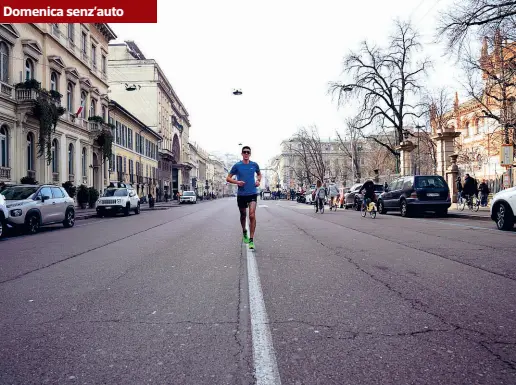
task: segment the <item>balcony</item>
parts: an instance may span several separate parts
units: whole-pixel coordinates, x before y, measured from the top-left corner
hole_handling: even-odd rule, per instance
[[[52,181],[55,183],[59,182],[59,173],[57,172],[53,172],[52,175]]]
[[[12,98],[13,96],[13,92],[12,92],[14,87],[2,82],[0,82],[0,94],[3,96],[7,96],[8,98]]]
[[[19,102],[31,101],[35,101],[39,95],[39,91],[35,89],[28,89],[20,88],[15,90],[16,100]]]
[[[75,181],[75,176],[73,174],[69,174],[68,179],[68,181],[73,182]]]
[[[100,132],[102,128],[102,124],[94,121],[88,121],[88,128],[90,132]]]
[[[7,167],[0,167],[0,179],[6,180],[10,180],[11,178],[11,168]]]

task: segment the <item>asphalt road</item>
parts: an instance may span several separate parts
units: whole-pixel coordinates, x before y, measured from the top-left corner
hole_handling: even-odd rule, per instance
[[[0,384],[255,384],[255,369],[276,365],[282,384],[516,384],[516,232],[499,232],[492,222],[451,219],[402,218],[393,214],[363,219],[358,212],[347,210],[315,215],[310,206],[287,202],[259,201],[255,254],[242,245],[235,198],[123,217],[79,221],[73,229],[54,228],[33,236],[16,236],[0,242]],[[253,305],[262,296],[268,322],[259,324],[260,314]],[[264,346],[256,330],[270,332],[272,346]],[[255,352],[256,345],[273,350],[272,361]],[[248,262],[256,262],[260,296],[256,296],[256,277]]]

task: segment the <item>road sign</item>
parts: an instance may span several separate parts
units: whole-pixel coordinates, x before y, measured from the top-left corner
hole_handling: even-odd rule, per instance
[[[502,144],[500,154],[500,165],[505,167],[509,167],[512,166],[514,157],[514,153],[513,144]]]

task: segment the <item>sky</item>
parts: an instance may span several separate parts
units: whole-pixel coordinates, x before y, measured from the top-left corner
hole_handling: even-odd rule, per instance
[[[264,165],[279,152],[280,141],[290,138],[300,127],[317,125],[321,138],[335,137],[336,130],[344,130],[344,117],[352,113],[352,109],[340,108],[328,93],[328,82],[346,79],[342,76],[342,59],[351,50],[356,50],[363,39],[381,45],[387,41],[395,19],[411,20],[422,36],[424,54],[432,59],[434,66],[425,82],[429,88],[449,87],[451,94],[460,89],[458,73],[454,59],[447,56],[443,46],[434,44],[438,13],[450,6],[452,0],[372,0],[366,1],[322,0],[317,2],[302,0],[265,0],[258,2],[227,0],[198,0],[192,1],[158,0],[158,24],[111,24],[120,41],[134,40],[146,57],[157,60],[189,114],[191,124],[190,139],[209,152],[240,154],[239,142],[252,147],[252,159]],[[240,97],[232,94],[233,89],[241,89],[243,93]]]

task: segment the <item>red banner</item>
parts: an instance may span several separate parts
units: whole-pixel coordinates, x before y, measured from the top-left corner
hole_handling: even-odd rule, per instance
[[[105,23],[157,23],[157,0],[147,0],[143,2],[127,0],[84,0],[80,1],[60,0],[2,0],[0,3],[0,21],[3,23],[48,23],[63,22],[78,23],[82,22]]]

